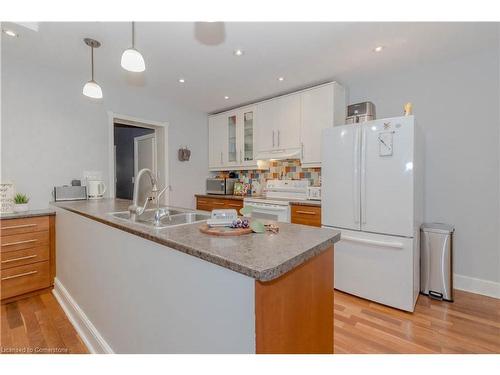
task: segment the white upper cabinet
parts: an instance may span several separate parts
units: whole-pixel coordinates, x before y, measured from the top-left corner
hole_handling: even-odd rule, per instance
[[[209,131],[209,168],[213,169],[218,168],[223,168],[227,160],[224,156],[226,153],[225,141],[227,137],[226,123],[225,122],[226,116],[222,115],[218,115],[209,117],[208,121]]]
[[[259,120],[256,126],[256,144],[257,152],[266,151],[274,149],[276,144],[276,124],[279,116],[278,109],[274,101],[270,100],[259,104],[257,108]]]
[[[257,167],[257,161],[255,157],[255,140],[254,140],[256,112],[255,107],[251,106],[237,109],[217,115],[209,117],[209,168],[213,170],[232,170],[230,169]]]
[[[346,107],[345,92],[343,87],[333,82],[294,93],[278,97],[250,106],[238,108],[227,112],[209,117],[209,166],[211,170],[257,169],[257,159],[292,158],[300,158],[303,165],[307,167],[321,166],[321,146],[322,130],[331,126],[344,124]]]
[[[276,142],[278,149],[283,149],[300,148],[300,124],[301,102],[300,94],[293,94],[277,98],[276,103],[279,108],[279,118],[276,125],[277,129]]]
[[[253,166],[257,164],[255,145],[255,127],[257,114],[256,113],[256,107],[252,106],[253,107],[247,107],[240,110],[240,117],[241,121],[240,132],[240,141],[241,165],[245,167]]]
[[[238,111],[234,111],[226,114],[225,116],[226,136],[225,143],[227,147],[226,162],[225,166],[232,167],[237,167],[240,163],[240,155],[239,142],[238,135],[239,131]]]
[[[301,116],[300,137],[302,144],[302,150],[301,161],[303,166],[321,166],[321,141],[323,129],[337,125],[345,124],[345,110],[346,106],[345,97],[345,92],[342,86],[336,83],[333,83],[306,90],[301,93]]]
[[[300,94],[292,94],[273,99],[258,104],[258,110],[259,120],[257,123],[257,139],[256,143],[258,155],[264,153],[275,150],[281,150],[300,147]]]

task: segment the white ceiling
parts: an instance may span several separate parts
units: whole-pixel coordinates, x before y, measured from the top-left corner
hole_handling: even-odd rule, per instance
[[[347,82],[355,77],[363,77],[430,61],[438,61],[496,46],[498,41],[498,26],[494,23],[298,23],[279,22],[267,23],[224,23],[224,40],[218,45],[203,44],[199,39],[210,40],[220,24],[209,24],[209,30],[196,34],[204,24],[172,22],[136,23],[136,47],[144,56],[147,68],[145,73],[126,73],[120,66],[121,51],[130,46],[130,23],[102,22],[76,23],[40,23],[38,33],[14,24],[6,24],[19,32],[19,38],[11,38],[2,34],[2,53],[16,59],[31,59],[40,64],[68,72],[83,83],[89,79],[89,49],[82,41],[85,36],[100,40],[102,47],[95,51],[95,79],[102,85],[105,94],[106,85],[119,81],[141,87],[149,93],[204,112],[212,112],[333,79]],[[246,51],[243,57],[235,57],[232,52],[236,47]],[[374,53],[373,48],[379,45],[387,46],[382,53]],[[187,82],[182,85],[177,82],[181,76]],[[283,82],[276,81],[279,76],[286,77]],[[223,100],[226,94],[230,100]]]

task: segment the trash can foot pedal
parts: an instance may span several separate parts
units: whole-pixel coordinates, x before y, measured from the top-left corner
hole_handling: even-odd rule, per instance
[[[432,291],[429,291],[428,293],[429,297],[431,297],[433,299],[439,300],[443,300],[443,294],[441,293],[436,292]]]

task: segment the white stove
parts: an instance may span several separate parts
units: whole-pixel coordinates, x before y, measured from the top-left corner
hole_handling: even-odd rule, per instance
[[[290,222],[291,211],[290,206],[290,201],[307,200],[307,189],[309,185],[309,180],[268,180],[264,189],[265,195],[260,197],[250,197],[244,199],[244,207],[251,206],[253,209],[251,217],[283,222]]]

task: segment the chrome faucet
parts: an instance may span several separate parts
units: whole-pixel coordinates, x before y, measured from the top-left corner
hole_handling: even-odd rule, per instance
[[[156,177],[155,177],[150,169],[144,168],[139,171],[136,177],[134,182],[133,201],[132,205],[129,206],[128,209],[130,213],[130,219],[134,221],[136,220],[137,216],[141,215],[145,210],[149,201],[153,199],[148,193],[148,195],[142,207],[138,205],[139,193],[139,187],[142,176],[145,174],[149,175],[152,187],[151,193],[155,194],[158,192],[157,181]],[[158,203],[158,209],[159,207],[159,201]]]
[[[143,214],[147,207],[149,201],[156,199],[156,208],[154,216],[154,225],[159,226],[162,218],[169,215],[168,209],[164,208],[160,208],[160,198],[163,193],[167,190],[168,186],[167,186],[159,192],[158,187],[158,183],[156,178],[150,169],[144,168],[138,172],[137,176],[135,180],[133,196],[133,203],[128,208],[130,215],[130,220],[135,221],[137,217]],[[144,174],[147,174],[150,178],[152,189],[150,193],[146,198],[143,206],[139,206],[138,203],[139,187],[141,179]]]
[[[160,191],[156,193],[156,199],[157,207],[155,211],[154,218],[154,224],[155,226],[159,226],[162,218],[170,215],[169,209],[165,208],[160,208],[160,198],[163,193],[167,190],[168,186],[165,187],[165,188]]]

